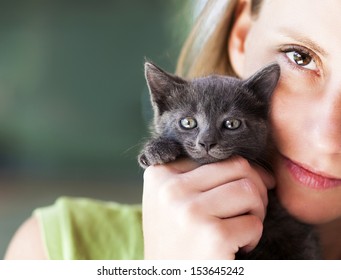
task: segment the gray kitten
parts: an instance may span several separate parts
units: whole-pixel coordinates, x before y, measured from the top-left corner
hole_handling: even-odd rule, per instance
[[[212,163],[236,155],[242,156],[251,162],[256,163],[267,169],[272,170],[266,155],[266,149],[269,145],[269,138],[268,115],[271,96],[277,84],[280,74],[280,68],[278,64],[272,64],[262,69],[246,80],[242,80],[231,77],[215,75],[194,79],[189,81],[166,72],[150,62],[145,62],[145,74],[151,97],[154,113],[153,135],[145,145],[138,158],[140,164],[144,169],[151,165],[167,163],[181,157],[188,157],[202,164]],[[256,248],[248,253],[238,252],[236,259],[320,259],[318,241],[313,228],[294,219],[281,207],[273,191],[269,191],[269,202],[261,240]]]

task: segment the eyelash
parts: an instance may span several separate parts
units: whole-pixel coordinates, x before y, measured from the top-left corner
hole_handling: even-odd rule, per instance
[[[312,51],[302,46],[296,45],[289,45],[285,46],[281,46],[279,51],[284,54],[286,59],[294,69],[302,71],[314,72],[318,75],[320,75],[320,73],[319,68],[320,70],[319,63],[320,65],[319,61],[318,56]],[[314,70],[308,69],[295,63],[288,58],[286,54],[290,52],[296,52],[300,54],[303,54],[310,57],[315,63],[318,69],[316,70]]]

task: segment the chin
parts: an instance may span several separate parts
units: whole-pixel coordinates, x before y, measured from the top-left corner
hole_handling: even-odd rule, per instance
[[[309,224],[316,225],[325,223],[330,221],[336,218],[336,216],[330,214],[329,211],[326,211],[325,203],[321,202],[317,199],[313,199],[309,198],[305,195],[298,192],[292,191],[288,191],[285,186],[283,187],[279,184],[277,187],[277,195],[279,200],[282,205],[289,213],[291,215],[300,221]]]

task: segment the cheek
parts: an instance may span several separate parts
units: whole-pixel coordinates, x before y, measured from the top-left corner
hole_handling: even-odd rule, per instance
[[[316,112],[316,104],[320,104],[314,99],[315,93],[310,92],[309,82],[304,79],[287,74],[283,71],[280,81],[273,95],[271,102],[270,120],[271,124],[273,138],[278,150],[282,153],[286,154],[299,153],[307,143],[310,133],[314,130],[313,116],[312,112]]]
[[[272,99],[270,117],[271,126],[272,130],[272,136],[278,150],[282,153],[286,150],[291,148],[292,143],[291,142],[292,135],[295,135],[299,125],[298,125],[297,121],[294,121],[295,117],[289,108],[290,104],[292,104],[287,96],[284,96],[287,89],[283,86],[279,85]]]
[[[293,103],[291,99],[286,95],[285,97],[286,87],[282,86],[278,86],[276,91],[272,99],[270,117],[271,126],[273,139],[278,150],[282,153],[286,153],[290,150],[295,149],[295,144],[293,140],[298,133],[299,129],[301,126],[300,122],[294,112],[290,109]]]

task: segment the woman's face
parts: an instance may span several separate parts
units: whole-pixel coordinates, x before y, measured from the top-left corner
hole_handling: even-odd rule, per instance
[[[276,61],[281,65],[281,77],[272,99],[271,119],[273,136],[278,152],[275,157],[274,165],[277,182],[277,188],[280,199],[290,213],[302,220],[313,223],[321,223],[330,221],[341,216],[341,35],[341,1],[337,0],[316,1],[306,0],[265,0],[257,18],[251,21],[243,46],[243,64],[239,75],[246,78],[258,69],[271,62]]]

